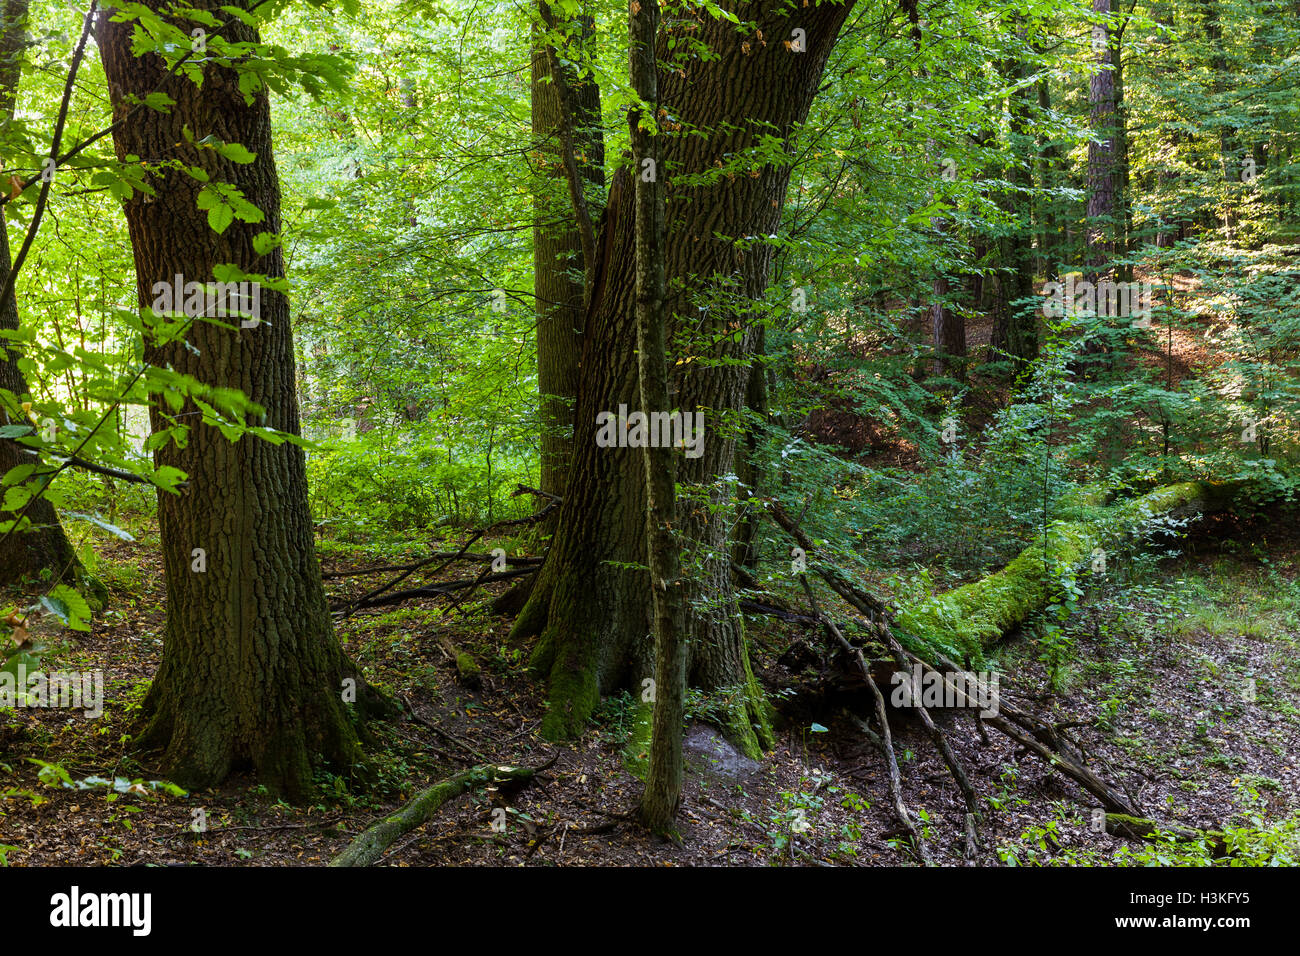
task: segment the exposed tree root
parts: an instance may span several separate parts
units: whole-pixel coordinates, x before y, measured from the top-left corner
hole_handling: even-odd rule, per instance
[[[386,849],[402,836],[425,823],[447,802],[465,793],[489,786],[513,785],[520,787],[554,762],[554,757],[551,762],[539,768],[514,767],[485,764],[475,766],[444,780],[421,792],[396,813],[372,825],[354,839],[350,845],[331,862],[329,866],[368,866],[380,858]]]

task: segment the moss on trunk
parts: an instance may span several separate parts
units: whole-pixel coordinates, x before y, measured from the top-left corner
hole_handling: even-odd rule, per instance
[[[900,612],[897,622],[901,631],[911,639],[912,649],[925,657],[925,650],[936,650],[959,659],[981,660],[985,649],[1051,602],[1062,572],[1072,571],[1091,557],[1095,549],[1115,551],[1144,531],[1154,519],[1194,511],[1212,512],[1224,509],[1239,486],[1232,483],[1186,482],[1160,487],[1140,497],[1107,507],[1096,507],[1107,497],[1103,489],[1089,488],[1073,495],[1067,505],[1080,515],[1076,520],[1059,520],[1049,525],[1046,557],[1041,538],[1001,570],[978,581],[932,597]]]

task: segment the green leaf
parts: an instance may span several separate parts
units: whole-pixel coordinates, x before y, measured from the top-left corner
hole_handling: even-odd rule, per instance
[[[240,143],[225,143],[215,147],[218,153],[224,157],[236,163],[243,164],[252,164],[257,156]]]
[[[208,211],[208,225],[219,234],[223,233],[234,220],[234,210],[226,205],[213,206]]]

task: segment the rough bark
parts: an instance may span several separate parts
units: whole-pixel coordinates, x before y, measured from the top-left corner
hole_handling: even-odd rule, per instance
[[[23,577],[47,571],[66,580],[81,577],[81,567],[50,502],[43,497],[30,504],[20,526],[10,533],[0,532],[0,584],[10,583]],[[4,0],[0,13],[0,117],[7,124],[13,117],[26,33],[29,0]],[[27,383],[16,362],[21,353],[8,338],[0,337],[0,389],[12,393],[18,403],[30,399]],[[0,439],[0,476],[21,464],[33,464],[36,460],[30,450],[12,440]],[[0,303],[0,331],[16,332],[20,329],[16,291],[11,291]],[[6,221],[0,212],[0,289],[8,288],[11,260]],[[0,401],[0,425],[31,425],[19,409],[12,409]],[[17,512],[0,511],[0,525],[18,518]]]
[[[1118,169],[1117,108],[1115,81],[1115,45],[1111,28],[1106,25],[1095,25],[1093,29],[1095,41],[1095,68],[1090,78],[1089,99],[1092,134],[1088,149],[1086,230],[1087,264],[1091,272],[1098,275],[1108,268],[1114,257],[1118,207],[1116,174]],[[1111,11],[1111,0],[1092,0],[1093,13],[1109,15]]]
[[[673,538],[676,521],[676,465],[674,448],[646,446],[642,451],[647,493],[647,535],[654,621],[655,669],[651,743],[646,784],[640,808],[643,821],[653,832],[670,833],[680,801],[684,766],[682,743],[685,685],[685,604],[678,542]],[[664,211],[660,178],[646,174],[635,177],[635,271],[638,374],[641,405],[643,409],[667,411],[670,407],[665,322]],[[634,169],[657,168],[659,138],[653,131],[658,102],[657,73],[654,60],[660,17],[658,0],[631,0],[629,7],[630,77],[633,90],[652,115],[637,107],[628,113]]]
[[[764,700],[751,671],[732,589],[728,532],[734,489],[718,479],[734,470],[735,442],[724,425],[743,406],[756,327],[745,309],[767,286],[773,247],[743,239],[777,232],[789,177],[787,163],[754,160],[750,152],[770,135],[785,140],[807,116],[833,43],[849,11],[848,3],[793,8],[767,0],[751,0],[733,11],[753,32],[701,13],[682,18],[661,32],[659,59],[672,60],[665,38],[677,32],[706,43],[718,56],[685,60],[660,75],[661,120],[665,125],[657,174],[664,180],[668,242],[665,248],[670,342],[674,343],[673,407],[707,416],[701,457],[680,459],[679,481],[703,489],[703,499],[684,509],[679,530],[692,552],[687,593],[691,684],[718,694],[724,732],[751,754],[771,739]],[[531,597],[515,624],[515,636],[540,635],[531,660],[535,674],[550,681],[549,709],[542,730],[553,737],[576,733],[603,694],[649,677],[650,589],[644,566],[644,479],[635,449],[600,449],[595,442],[597,412],[639,408],[631,344],[635,301],[634,232],[630,174],[624,167],[612,184],[601,241],[600,270],[586,319],[574,460],[556,537]],[[802,50],[791,48],[803,30]]]
[[[566,183],[565,138],[562,132],[566,119],[571,129],[574,167],[579,171],[582,191],[593,199],[604,192],[604,149],[600,118],[600,93],[594,81],[569,76],[565,99],[551,77],[549,57],[536,29],[531,59],[531,119],[539,172],[534,195],[534,287],[537,321],[538,381],[541,425],[540,448],[540,488],[546,492],[562,496],[572,452],[573,411],[578,386],[584,292],[582,242]],[[570,25],[576,30],[571,44],[591,43],[595,32],[591,17],[579,17]],[[567,104],[573,115],[563,116]]]
[[[145,749],[162,748],[165,772],[184,786],[214,786],[236,767],[251,765],[267,788],[298,800],[313,792],[313,768],[328,764],[346,773],[361,757],[356,727],[344,702],[347,679],[364,700],[365,686],[333,635],[313,543],[303,451],[291,442],[278,445],[247,435],[234,443],[202,421],[191,401],[174,416],[161,401],[150,410],[154,432],[180,422],[191,423],[185,448],[169,442],[155,451],[155,464],[182,469],[190,481],[182,494],[159,493],[159,519],[167,597],[163,658],[144,705],[149,722],[139,741]],[[246,103],[235,70],[205,64],[202,86],[168,73],[159,57],[131,55],[132,25],[100,17],[97,34],[116,118],[128,112],[127,97],[161,89],[176,101],[169,113],[141,109],[113,132],[116,154],[142,156],[155,170],[156,198],[137,193],[124,204],[142,309],[154,302],[154,286],[181,274],[188,281],[211,281],[216,264],[227,263],[276,279],[285,275],[280,249],[261,255],[252,246],[256,234],[281,230],[278,179],[272,150],[269,101],[264,89]],[[239,320],[193,322],[182,342],[146,346],[146,360],[214,387],[238,389],[266,410],[257,424],[297,435],[299,423],[288,299],[276,291],[262,289],[260,326],[243,330]],[[210,228],[196,201],[202,184],[167,163],[201,167],[214,183],[231,183],[266,216],[259,224],[236,220],[221,234]],[[256,156],[251,164],[234,163],[195,143],[213,135],[227,143],[241,143]],[[220,34],[233,42],[257,42],[257,31],[219,12],[216,2],[200,4],[228,23]],[[206,570],[197,570],[195,548],[206,552]]]

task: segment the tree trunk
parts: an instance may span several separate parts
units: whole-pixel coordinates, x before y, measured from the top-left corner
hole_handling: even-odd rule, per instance
[[[1209,64],[1212,74],[1210,87],[1216,98],[1221,97],[1228,87],[1228,64],[1223,40],[1219,9],[1215,0],[1200,0],[1203,28],[1209,48]],[[1219,127],[1219,146],[1221,173],[1224,183],[1232,183],[1236,181],[1240,171],[1238,151],[1239,145],[1234,126],[1222,121]],[[1231,241],[1234,229],[1233,206],[1226,195],[1223,200],[1223,225],[1227,238]]]
[[[932,280],[932,292],[934,299],[930,307],[933,345],[937,354],[934,364],[933,374],[938,375],[950,374],[959,380],[965,380],[965,358],[967,354],[965,319],[961,313],[948,307],[947,303],[950,293],[950,281],[946,275],[938,274]],[[943,219],[935,218],[931,220],[932,227],[941,235],[944,230]]]
[[[673,447],[642,448],[647,494],[647,541],[654,614],[655,669],[651,741],[647,779],[640,809],[643,820],[654,833],[670,833],[680,801],[683,774],[682,731],[685,689],[685,607],[678,544],[673,535],[676,524],[676,465]],[[635,273],[638,373],[641,408],[667,412],[670,408],[665,323],[664,208],[658,174],[635,177]],[[631,110],[628,117],[635,170],[659,168],[658,135],[652,132],[659,103],[655,53],[660,17],[658,0],[631,0],[629,11],[629,72],[633,90],[652,115],[644,116],[640,106]]]
[[[932,301],[928,309],[930,321],[931,340],[934,353],[931,372],[935,376],[950,374],[960,380],[965,379],[966,332],[964,316],[948,307],[950,283],[939,262],[931,284]],[[905,0],[904,5],[910,25],[910,35],[919,57],[924,41],[917,0]],[[937,159],[934,141],[927,141],[926,151],[927,169],[933,169]],[[937,238],[942,239],[945,229],[942,217],[931,217],[930,225]],[[929,81],[929,71],[923,68],[919,73],[923,81]],[[927,203],[933,200],[935,191],[931,188],[927,195]]]
[[[567,469],[571,460],[574,404],[579,382],[580,331],[584,302],[583,260],[580,237],[565,184],[561,111],[565,106],[551,76],[546,49],[537,38],[537,29],[531,57],[532,129],[539,169],[534,196],[534,291],[538,324],[537,341],[540,424],[540,489],[563,497]],[[580,171],[584,190],[594,197],[604,192],[604,149],[600,118],[600,94],[596,83],[571,76],[567,79],[575,115],[569,118],[574,135],[575,163]],[[573,44],[594,43],[594,21],[586,16],[575,18]],[[567,58],[577,60],[576,52]]]
[[[772,256],[771,245],[736,240],[777,232],[789,177],[788,165],[752,160],[750,151],[773,134],[785,140],[806,117],[850,2],[793,9],[769,0],[750,0],[734,10],[742,23],[753,20],[758,32],[740,35],[734,24],[703,14],[680,19],[660,33],[659,59],[672,60],[666,40],[673,33],[706,43],[718,56],[686,60],[659,78],[662,133],[657,175],[664,178],[668,242],[665,248],[670,343],[681,343],[674,363],[675,408],[705,414],[707,434],[697,457],[682,457],[679,481],[703,490],[701,501],[684,502],[679,531],[688,547],[689,681],[707,692],[719,692],[720,724],[741,748],[754,755],[771,739],[764,698],[751,671],[732,589],[728,533],[735,489],[717,478],[734,470],[735,442],[724,426],[743,407],[756,324],[748,322],[747,305],[765,292]],[[532,657],[533,672],[551,683],[544,734],[558,738],[577,733],[603,694],[649,677],[650,591],[646,572],[644,476],[634,449],[598,447],[596,414],[639,407],[631,345],[636,301],[632,174],[625,166],[614,178],[601,237],[600,273],[587,315],[577,410],[575,456],[556,537],[532,595],[515,625],[515,636],[540,635]]]
[[[754,363],[750,368],[747,383],[745,406],[751,420],[743,433],[741,446],[737,452],[737,472],[741,501],[757,497],[760,492],[760,474],[757,459],[760,428],[770,417],[768,378],[771,371],[767,363],[760,360],[766,355],[766,326],[760,326],[757,331],[753,348]],[[747,504],[742,503],[733,546],[733,559],[738,565],[751,571],[757,568],[760,555],[758,532],[762,516]]]
[[[1043,608],[1060,592],[1059,576],[1101,556],[1101,571],[1130,537],[1142,535],[1153,520],[1166,516],[1182,517],[1227,510],[1241,484],[1191,481],[1160,487],[1140,497],[1105,508],[1105,515],[1052,523],[1050,529],[1050,561],[1045,561],[1042,540],[1027,548],[1002,569],[978,581],[938,594],[900,612],[896,623],[917,642],[959,659],[980,659],[982,652]],[[1080,503],[1096,507],[1104,501],[1104,495],[1094,489]]]
[[[1005,177],[1015,191],[1003,194],[1002,207],[1017,220],[1016,229],[998,240],[1000,272],[997,277],[991,347],[1010,356],[1016,374],[1021,373],[1038,354],[1038,335],[1036,310],[1020,301],[1033,295],[1033,260],[1031,215],[1019,213],[1028,205],[1033,186],[1033,140],[1029,132],[1030,97],[1034,95],[1033,87],[1024,85],[1008,94],[1008,153],[1012,158]],[[1002,75],[1008,83],[1022,82],[1029,77],[1028,67],[1022,59],[1012,59],[1002,63]]]
[[[441,781],[416,795],[400,810],[374,823],[354,839],[347,848],[330,862],[331,867],[369,866],[379,860],[387,849],[402,836],[427,822],[448,802],[466,793],[488,787],[499,789],[519,787],[530,781],[538,771],[533,768],[481,763]]]
[[[81,567],[50,502],[43,497],[28,506],[21,526],[10,531],[0,530],[0,585],[45,571],[64,579],[80,577]],[[0,13],[0,113],[6,123],[12,122],[27,32],[28,0],[4,0]],[[11,392],[19,404],[30,398],[24,375],[15,362],[21,352],[6,338],[0,336],[0,390]],[[34,464],[37,460],[30,450],[12,440],[0,439],[0,476],[21,464]],[[0,302],[0,331],[19,331],[19,316],[15,289]],[[7,287],[12,262],[4,214],[0,211],[0,289]],[[0,425],[33,425],[20,407],[9,408],[5,402],[0,402]],[[15,520],[23,508],[12,512],[0,511],[0,528]]]
[[[1061,148],[1054,140],[1052,129],[1042,129],[1039,134],[1038,191],[1035,210],[1038,222],[1038,271],[1041,275],[1050,276],[1057,270],[1063,245],[1059,223],[1058,198],[1050,192],[1056,189],[1058,182],[1058,171],[1061,165]],[[1051,93],[1049,77],[1043,75],[1036,84],[1039,110],[1042,125],[1050,114],[1051,106]]]
[[[169,441],[154,452],[157,465],[180,468],[190,481],[180,494],[159,493],[159,521],[167,595],[163,658],[145,703],[148,724],[139,742],[147,749],[162,748],[165,772],[185,787],[215,786],[238,766],[253,765],[263,786],[298,800],[313,792],[313,768],[324,763],[345,771],[361,757],[356,728],[343,702],[349,691],[364,693],[364,684],[332,634],[310,522],[303,451],[292,443],[276,445],[248,434],[232,443],[217,428],[201,424],[191,400],[174,416],[161,401],[150,408],[153,431],[190,423],[185,447]],[[139,110],[113,132],[118,159],[135,154],[157,169],[152,197],[137,192],[124,204],[142,309],[156,301],[156,283],[212,281],[214,266],[225,263],[278,280],[285,275],[281,250],[258,254],[253,237],[281,230],[278,179],[272,151],[269,101],[264,88],[246,103],[234,69],[205,65],[202,86],[171,75],[156,55],[132,56],[132,23],[116,23],[102,15],[97,33],[116,118],[130,110],[127,98],[161,90],[176,100],[170,111]],[[266,287],[261,294],[261,325],[245,330],[197,320],[180,341],[147,350],[151,365],[193,377],[206,386],[239,390],[266,410],[257,424],[297,435],[299,426],[288,299]],[[196,201],[203,185],[168,163],[202,167],[213,183],[231,183],[266,216],[261,223],[232,222],[221,234],[211,229]],[[198,144],[208,136],[243,145],[256,156],[252,163],[237,164]],[[236,43],[258,42],[258,31],[220,13],[216,0],[201,5],[227,22],[220,35]]]
[[[1089,97],[1092,137],[1089,142],[1087,176],[1087,264],[1090,272],[1098,276],[1109,267],[1114,256],[1117,219],[1116,175],[1118,162],[1116,129],[1117,115],[1114,63],[1114,42],[1110,26],[1096,25],[1092,28],[1096,67],[1090,79]],[[1110,15],[1111,0],[1092,0],[1093,13]]]

